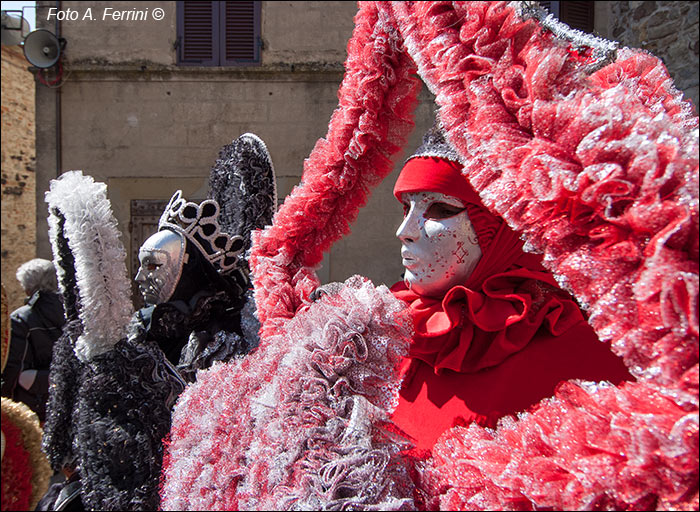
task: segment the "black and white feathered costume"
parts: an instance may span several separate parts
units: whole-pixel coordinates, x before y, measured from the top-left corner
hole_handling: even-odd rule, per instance
[[[155,510],[159,508],[158,490],[163,453],[162,439],[169,433],[171,409],[187,382],[195,379],[197,370],[244,355],[257,346],[257,322],[245,255],[250,245],[250,231],[271,223],[276,206],[275,177],[270,157],[262,140],[251,134],[245,134],[223,148],[210,176],[210,199],[218,202],[221,232],[234,234],[245,241],[233,269],[222,277],[210,264],[211,254],[197,255],[198,249],[189,251],[201,260],[197,270],[207,267],[208,277],[187,275],[193,294],[181,304],[165,303],[153,307],[150,315],[134,314],[125,264],[126,255],[104,186],[78,171],[67,172],[52,182],[45,199],[49,205],[50,237],[68,321],[61,339],[55,344],[43,445],[54,471],[73,462],[80,471],[83,503],[87,509],[118,510]],[[177,366],[169,361],[165,353],[175,342],[184,348]]]

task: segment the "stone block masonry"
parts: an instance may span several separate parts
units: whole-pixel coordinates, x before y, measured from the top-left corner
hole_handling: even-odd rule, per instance
[[[699,4],[694,1],[628,1],[624,2],[610,2],[611,9],[610,24],[611,37],[627,46],[640,48],[648,51],[662,59],[674,81],[676,87],[684,93],[686,98],[691,99],[697,110],[699,94],[699,76],[697,63],[700,51],[699,34]]]
[[[22,305],[25,294],[15,276],[18,266],[30,259],[34,258],[36,253],[35,194],[35,84],[33,75],[26,69],[29,65],[25,59],[21,47],[2,45],[2,73],[1,77],[2,99],[2,127],[1,150],[2,173],[1,186],[1,275],[2,283],[7,291],[10,311]]]

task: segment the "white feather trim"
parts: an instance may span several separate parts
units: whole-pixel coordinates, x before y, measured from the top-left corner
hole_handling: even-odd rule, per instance
[[[120,234],[106,194],[106,184],[94,182],[92,177],[83,175],[81,171],[68,171],[52,182],[45,198],[50,210],[57,208],[65,217],[64,233],[75,260],[76,279],[80,304],[80,316],[83,326],[83,332],[76,342],[75,353],[80,360],[88,361],[112,348],[118,341],[126,336],[130,319],[133,314],[133,307],[130,300],[131,290],[125,263],[126,252],[120,239]],[[51,214],[49,220],[51,241],[55,260],[59,258],[56,240],[58,219]]]

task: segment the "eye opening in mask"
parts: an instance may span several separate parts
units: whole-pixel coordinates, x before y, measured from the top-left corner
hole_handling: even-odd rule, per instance
[[[466,210],[466,206],[459,206],[443,202],[436,201],[427,208],[424,214],[424,218],[429,219],[435,219],[440,220],[449,218],[459,214]]]

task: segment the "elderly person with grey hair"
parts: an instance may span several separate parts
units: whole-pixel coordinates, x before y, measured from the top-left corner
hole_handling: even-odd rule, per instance
[[[36,258],[22,264],[18,269],[16,275],[28,298],[23,306],[15,310],[11,315],[11,335],[8,360],[2,375],[2,395],[26,404],[38,415],[41,422],[45,421],[45,409],[49,384],[49,371],[54,343],[61,335],[65,321],[63,304],[58,293],[56,270],[52,261]]]

